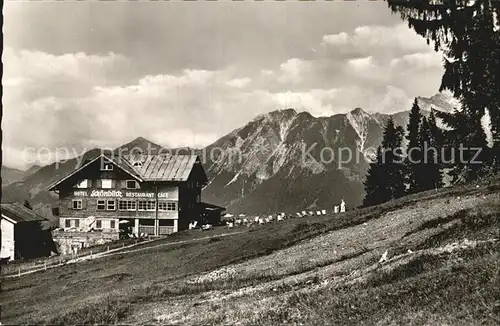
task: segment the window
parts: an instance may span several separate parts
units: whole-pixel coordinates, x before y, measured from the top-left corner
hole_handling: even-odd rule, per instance
[[[102,227],[102,221],[100,220],[96,220],[96,229],[101,229]]]
[[[160,219],[159,222],[159,226],[172,226],[173,228],[174,224],[174,220],[172,219]]]
[[[133,165],[135,167],[142,167],[142,162],[134,162]]]
[[[177,209],[177,204],[176,202],[168,201],[160,201],[158,204],[158,210],[163,211],[176,211]]]
[[[75,227],[77,227],[78,229],[79,225],[79,219],[78,219],[73,220],[75,221]]]
[[[124,210],[135,211],[136,209],[136,201],[134,200],[119,200],[118,205],[118,209],[120,210]]]
[[[105,210],[106,206],[105,200],[97,200],[97,209],[100,210]]]
[[[84,180],[83,180],[77,183],[76,187],[79,188],[88,188],[88,180],[86,179]]]
[[[71,227],[71,220],[69,219],[65,219],[65,227],[67,228]]]
[[[107,200],[107,210],[115,210],[116,208],[116,202],[113,198],[112,200]]]
[[[138,210],[141,211],[153,211],[156,209],[155,206],[155,200],[139,200],[138,203]]]
[[[73,199],[72,202],[72,208],[75,209],[82,209],[82,200],[80,199]]]
[[[116,225],[115,220],[111,220],[110,223],[110,227],[111,229],[115,229]]]
[[[139,186],[137,182],[138,181],[132,180],[126,180],[126,188],[129,189],[135,189],[139,188]]]
[[[113,169],[113,164],[109,163],[104,163],[102,169],[104,171],[112,171]]]
[[[104,189],[111,189],[112,187],[112,180],[110,179],[102,179],[101,182],[101,187]]]

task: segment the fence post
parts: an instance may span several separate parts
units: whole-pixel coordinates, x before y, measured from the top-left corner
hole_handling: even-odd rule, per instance
[[[21,275],[21,268],[19,265],[18,270],[18,277],[22,276]]]
[[[90,251],[90,259],[92,259],[92,248]]]
[[[44,270],[47,270],[47,263],[45,260],[44,265]]]
[[[109,251],[109,244],[107,247],[107,251]]]

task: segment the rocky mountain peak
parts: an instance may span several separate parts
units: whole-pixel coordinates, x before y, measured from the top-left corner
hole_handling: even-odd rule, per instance
[[[461,106],[460,102],[455,98],[453,97],[451,93],[447,92],[442,92],[434,95],[430,97],[421,97],[423,96],[416,97],[420,108],[425,111],[431,111],[431,108],[441,111],[448,112],[452,112],[456,108],[460,108]]]

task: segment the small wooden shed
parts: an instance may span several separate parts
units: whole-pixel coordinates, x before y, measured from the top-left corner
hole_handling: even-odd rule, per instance
[[[1,203],[1,211],[0,238],[1,244],[0,257],[3,260],[11,260],[23,258],[26,259],[50,255],[50,249],[47,248],[41,223],[47,219],[37,214],[32,210],[19,203]]]
[[[201,204],[201,216],[202,218],[201,223],[204,224],[210,224],[215,226],[220,225],[221,225],[221,220],[222,214],[226,209],[223,207],[203,202],[199,204]]]

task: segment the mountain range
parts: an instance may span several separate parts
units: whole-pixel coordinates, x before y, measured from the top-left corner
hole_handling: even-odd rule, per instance
[[[345,114],[338,114],[328,117],[314,117],[306,112],[298,112],[293,109],[279,110],[258,116],[244,126],[236,129],[205,148],[201,149],[182,148],[172,149],[180,153],[195,153],[200,155],[210,182],[203,191],[203,201],[225,206],[230,213],[262,214],[276,212],[296,212],[301,210],[330,209],[344,199],[348,207],[357,207],[364,197],[363,180],[370,160],[381,140],[385,123],[392,115],[397,125],[406,126],[409,111],[392,114],[369,113],[359,107]],[[80,161],[76,158],[38,168],[30,174],[9,178],[7,183],[2,184],[2,201],[29,201],[35,209],[55,222],[56,218],[52,217],[51,206],[57,205],[57,196],[46,191],[46,187],[78,167],[78,163],[94,158],[101,153],[101,149],[94,149],[85,153]],[[452,103],[445,95],[417,99],[424,109],[434,108],[445,111],[451,111]],[[150,149],[154,152],[165,148],[142,137],[116,148],[124,153],[133,148],[140,148],[145,152]],[[10,168],[2,167],[2,179],[11,173]],[[350,161],[348,152],[353,156]]]
[[[2,182],[2,186],[5,186],[12,183],[22,180],[32,174],[36,173],[36,172],[42,167],[38,165],[34,165],[29,168],[30,169],[24,170],[20,170],[15,168],[11,168],[6,166],[2,166],[1,175]]]

